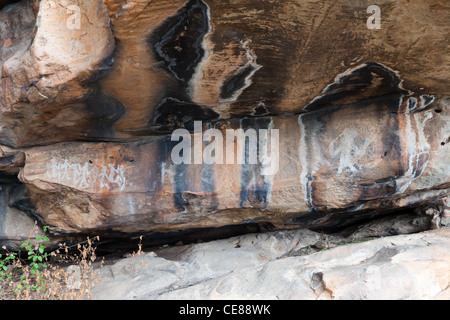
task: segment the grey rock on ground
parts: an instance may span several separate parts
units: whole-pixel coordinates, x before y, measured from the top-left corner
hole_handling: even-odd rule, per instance
[[[92,290],[92,299],[281,299],[374,299],[450,299],[450,229],[441,229],[421,233],[380,238],[375,240],[339,245],[330,249],[317,250],[323,240],[323,235],[306,230],[282,231],[264,234],[250,234],[233,238],[186,246],[164,248],[158,251],[131,257],[103,267],[101,271],[101,281]],[[311,254],[302,254],[304,248],[316,248],[316,252]],[[336,243],[341,239],[334,237],[326,240]]]

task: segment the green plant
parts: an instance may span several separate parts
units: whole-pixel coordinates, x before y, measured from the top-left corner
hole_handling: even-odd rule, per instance
[[[50,240],[47,235],[48,227],[43,227],[44,234],[32,236],[33,232],[37,232],[37,224],[28,237],[21,245],[19,252],[9,252],[5,245],[1,248],[7,252],[0,256],[0,299],[83,299],[89,297],[91,289],[100,279],[92,264],[96,258],[94,240],[98,241],[99,237],[80,242],[70,247],[65,244],[59,244],[59,248],[51,251],[48,247]],[[74,274],[66,267],[75,265],[80,271],[78,278],[74,278]],[[73,281],[80,284],[74,287]],[[71,249],[76,247],[76,253]]]
[[[32,291],[41,290],[45,290],[45,286],[46,282],[43,278],[42,270],[48,268],[47,261],[47,257],[46,246],[42,244],[33,244],[31,239],[27,239],[19,248],[24,249],[27,251],[27,261],[30,262],[29,265],[30,269],[25,268],[22,270],[23,274],[20,277],[21,282],[17,286],[15,292],[25,289],[31,289]],[[45,235],[43,236],[38,236],[34,239],[37,241],[41,241],[50,242],[49,238]],[[27,281],[26,277],[28,270],[32,276],[34,281]],[[46,234],[49,227],[44,226],[42,231]]]
[[[3,281],[5,276],[6,276],[7,280],[11,280],[11,275],[5,273],[8,271],[8,266],[10,261],[12,261],[17,258],[17,253],[12,253],[8,252],[4,258],[2,258],[3,256],[4,255],[0,254],[0,281]],[[3,249],[6,249],[6,247],[3,247]]]

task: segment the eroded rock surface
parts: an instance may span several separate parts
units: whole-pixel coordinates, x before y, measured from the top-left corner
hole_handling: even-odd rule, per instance
[[[308,255],[292,256],[292,252],[317,243],[321,238],[320,234],[301,230],[254,235],[249,235],[185,247],[168,248],[138,256],[127,258],[101,269],[101,281],[92,290],[92,299],[168,299],[172,300],[243,299],[299,300],[332,299],[358,300],[371,299],[393,300],[406,299],[450,299],[449,289],[450,277],[448,270],[450,264],[449,229],[410,235],[405,235],[343,245]]]
[[[1,87],[2,143],[11,146],[27,146],[71,140],[125,139],[160,132],[169,132],[175,127],[188,126],[188,118],[199,120],[238,118],[247,116],[282,115],[302,112],[306,107],[332,101],[337,104],[398,92],[399,84],[419,94],[448,96],[448,56],[444,53],[449,44],[448,4],[441,1],[422,1],[416,2],[384,0],[381,4],[383,27],[376,31],[367,29],[367,5],[349,5],[345,2],[311,1],[299,4],[295,1],[276,3],[268,1],[252,1],[229,3],[211,0],[169,1],[164,0],[127,2],[116,0],[39,1],[28,0],[3,8],[1,15],[2,26],[1,45],[2,83]],[[378,63],[401,75],[401,79],[391,79],[388,71],[371,66],[369,72],[358,74],[366,63]],[[346,89],[329,85],[340,74],[336,81],[345,83]]]
[[[246,164],[174,164],[171,157],[174,144],[168,135],[125,143],[69,143],[26,149],[26,164],[19,177],[28,186],[38,213],[61,233],[98,231],[109,229],[124,232],[135,232],[223,226],[254,221],[265,221],[280,226],[299,226],[321,228],[334,228],[376,213],[408,206],[417,206],[444,197],[449,191],[448,145],[441,146],[441,137],[449,132],[449,122],[445,120],[449,111],[447,104],[438,101],[432,110],[417,104],[418,111],[401,109],[410,107],[412,98],[407,101],[390,99],[322,109],[303,115],[286,118],[263,118],[222,122],[216,126],[225,136],[226,129],[264,126],[264,128],[279,129],[279,159],[272,158],[280,169],[275,175],[265,175],[265,166]],[[225,143],[222,148],[225,155],[228,149]],[[435,113],[438,104],[441,112]]]
[[[3,7],[0,13],[0,170],[23,183],[19,198],[7,201],[9,205],[24,211],[59,235],[96,234],[115,235],[181,231],[250,223],[270,223],[276,227],[307,227],[320,230],[333,230],[358,221],[401,208],[413,208],[442,201],[449,193],[450,182],[449,61],[449,5],[442,1],[381,1],[382,27],[378,30],[367,29],[367,5],[322,1],[239,1],[231,3],[213,0],[146,1],[96,0],[24,0]],[[278,140],[260,139],[256,147],[258,159],[266,159],[265,150],[275,150],[277,157],[272,156],[271,171],[267,164],[226,163],[174,164],[172,134],[175,129],[188,129],[196,142],[196,124],[200,121],[203,134],[214,128],[225,136],[227,129],[279,130]],[[216,148],[214,154],[231,150],[246,156],[251,154],[248,144],[236,141]],[[198,149],[191,154],[194,160],[211,147],[206,141],[197,141]]]

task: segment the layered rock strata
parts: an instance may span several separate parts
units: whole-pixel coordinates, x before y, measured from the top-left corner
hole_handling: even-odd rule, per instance
[[[333,230],[354,222],[398,209],[442,202],[449,193],[450,158],[449,85],[449,56],[445,54],[449,46],[448,4],[438,1],[380,1],[382,22],[380,30],[367,28],[367,4],[350,5],[344,1],[286,1],[280,2],[263,1],[227,2],[211,0],[168,1],[76,0],[23,0],[3,7],[0,12],[0,169],[9,185],[15,185],[16,193],[3,192],[4,214],[12,207],[22,210],[57,234],[129,234],[150,232],[167,232],[253,223],[270,223],[278,227],[302,226],[322,230]],[[174,132],[189,132],[191,142],[181,155]],[[240,130],[247,135],[247,140],[227,139],[227,130]]]

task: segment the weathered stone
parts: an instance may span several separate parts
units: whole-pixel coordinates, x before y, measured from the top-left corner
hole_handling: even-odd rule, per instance
[[[169,248],[122,260],[101,270],[101,281],[92,290],[92,299],[166,299],[173,300],[186,299],[190,300],[225,299],[229,300],[256,299],[286,300],[341,299],[351,300],[378,299],[388,300],[411,299],[449,299],[450,230],[446,229],[412,235],[404,235],[345,245],[305,256],[290,256],[291,252],[312,244],[320,239],[318,234],[299,230],[258,235],[249,235],[185,247]]]
[[[279,130],[279,171],[273,175],[266,175],[264,165],[234,164],[174,164],[171,152],[175,144],[168,135],[125,143],[67,143],[25,150],[26,164],[19,177],[29,188],[32,201],[38,215],[60,233],[171,231],[193,228],[213,227],[258,221],[270,222],[278,226],[301,226],[322,229],[339,227],[382,212],[409,206],[418,206],[430,201],[444,197],[449,191],[450,172],[448,167],[449,145],[441,145],[442,138],[450,131],[448,120],[449,108],[445,100],[435,101],[431,108],[413,97],[407,99],[389,96],[374,101],[362,102],[341,106],[323,107],[303,115],[286,118],[266,118],[222,121],[212,125],[225,134],[227,128],[268,128]],[[223,148],[225,155],[227,151],[225,142]]]
[[[138,0],[128,3],[117,0],[37,1],[27,0],[5,8],[1,13],[0,60],[2,75],[0,106],[2,129],[0,143],[11,146],[31,146],[71,140],[115,140],[170,131],[175,127],[186,125],[187,119],[207,120],[249,116],[282,115],[302,112],[305,107],[330,90],[337,105],[356,100],[348,96],[349,90],[359,93],[362,88],[369,88],[358,99],[373,97],[395,92],[400,81],[384,83],[382,88],[373,88],[369,84],[384,78],[383,73],[373,68],[365,77],[349,79],[347,90],[334,91],[333,86],[327,87],[337,75],[368,62],[377,62],[401,74],[403,86],[419,94],[448,96],[449,57],[444,54],[449,44],[448,4],[438,0],[417,2],[385,0],[378,3],[382,12],[382,29],[372,31],[366,27],[368,3],[350,5],[345,1],[307,1],[301,4],[293,0],[278,2],[252,0],[232,3],[213,0],[198,0],[156,1]]]
[[[448,4],[441,1],[381,1],[382,27],[378,31],[367,28],[367,3],[349,5],[344,1],[289,1],[277,2],[256,0],[227,2],[212,0],[147,1],[97,0],[23,0],[0,10],[0,143],[13,149],[2,148],[0,170],[18,176],[27,189],[13,205],[49,225],[55,234],[109,234],[167,232],[241,224],[267,222],[279,227],[303,226],[323,230],[333,230],[369,217],[406,207],[416,207],[442,199],[449,194],[449,56],[444,54],[449,44]],[[277,174],[268,174],[267,165],[229,164],[174,164],[171,154],[176,144],[169,135],[176,129],[187,128],[196,138],[195,121],[202,121],[204,132],[213,127],[224,133],[228,129],[279,129]],[[269,140],[259,143],[258,156],[264,155],[263,150],[276,145]],[[236,142],[232,147],[246,155],[247,145]],[[209,147],[200,140],[203,150]]]
[[[25,165],[25,158],[24,153],[18,150],[3,146],[0,146],[0,171],[11,175],[19,173],[21,168]]]
[[[37,236],[43,236],[44,234],[40,228],[31,217],[24,212],[15,207],[10,206],[10,196],[15,185],[5,184],[0,184],[0,247],[4,246],[10,251],[19,250],[21,245],[27,240],[31,240],[33,244],[38,243],[35,240]]]
[[[7,7],[0,12],[1,27],[0,44],[1,83],[0,88],[0,110],[1,120],[0,141],[6,145],[13,146],[42,144],[74,138],[79,134],[100,117],[102,105],[83,104],[82,100],[87,99],[89,95],[103,95],[85,83],[91,77],[105,67],[105,62],[114,50],[114,41],[107,12],[103,2],[83,0],[77,1],[58,1],[46,0],[38,1],[31,0],[19,2],[15,5]],[[71,24],[74,12],[69,10],[71,5],[83,10],[79,14],[83,28]],[[102,102],[113,99],[106,95]]]
[[[416,209],[417,213],[424,215],[428,215],[431,219],[430,225],[430,229],[435,229],[446,228],[450,227],[450,195],[442,198],[437,201],[432,202],[418,208]]]

